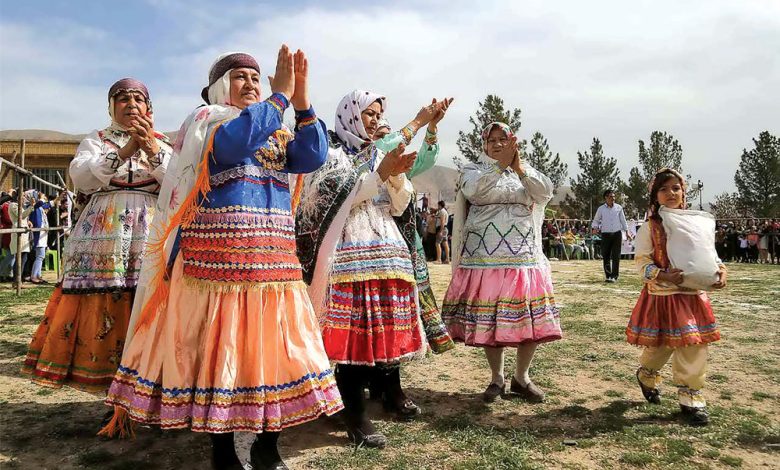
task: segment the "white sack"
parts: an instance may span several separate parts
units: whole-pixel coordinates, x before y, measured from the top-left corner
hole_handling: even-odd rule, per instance
[[[667,238],[667,253],[672,267],[683,270],[683,287],[701,290],[713,290],[712,285],[718,281],[719,260],[715,247],[715,219],[710,213],[694,210],[670,209],[662,206],[659,211]]]

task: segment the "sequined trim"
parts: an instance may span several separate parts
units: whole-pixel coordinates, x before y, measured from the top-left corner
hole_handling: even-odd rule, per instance
[[[254,165],[245,165],[243,166],[235,167],[225,171],[214,174],[210,177],[210,181],[213,186],[223,185],[230,180],[237,179],[249,176],[250,177],[261,178],[272,177],[286,184],[288,179],[286,174],[278,171],[272,170]]]

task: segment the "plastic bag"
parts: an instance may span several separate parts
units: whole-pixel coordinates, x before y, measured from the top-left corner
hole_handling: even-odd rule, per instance
[[[715,220],[713,216],[706,212],[694,210],[670,209],[662,206],[659,211],[667,238],[667,253],[672,267],[683,270],[683,287],[700,290],[713,290],[712,285],[718,281],[719,261],[715,247]]]

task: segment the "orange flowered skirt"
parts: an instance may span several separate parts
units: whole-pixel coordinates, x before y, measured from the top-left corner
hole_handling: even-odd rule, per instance
[[[720,339],[720,332],[710,304],[710,300],[705,292],[693,294],[654,295],[643,289],[633,311],[626,330],[627,340],[630,344],[653,347],[664,346],[675,348],[684,346],[714,342]]]
[[[303,283],[220,291],[205,290],[202,285],[191,285],[184,279],[182,257],[178,256],[174,265],[167,304],[148,326],[135,331],[129,343],[108,393],[106,402],[124,410],[133,421],[159,425],[165,429],[188,428],[198,432],[221,433],[238,431],[273,432],[338,412],[343,408],[333,373],[324,350],[317,320]]]
[[[96,393],[105,391],[110,385],[120,362],[132,306],[134,292],[88,294],[62,294],[62,287],[57,287],[50,298],[44,316],[29,346],[22,372],[31,375],[34,383],[45,386],[59,388],[65,385],[81,390]]]

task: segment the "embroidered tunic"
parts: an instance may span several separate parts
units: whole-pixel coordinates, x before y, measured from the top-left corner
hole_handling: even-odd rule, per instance
[[[180,230],[180,247],[183,258],[185,279],[189,282],[201,282],[209,289],[245,285],[302,281],[301,266],[295,253],[295,227],[291,209],[288,173],[308,173],[321,166],[323,161],[310,156],[328,145],[325,133],[318,128],[313,109],[296,113],[296,131],[295,138],[288,132],[276,133],[282,126],[282,110],[288,105],[283,95],[274,95],[266,102],[249,106],[238,117],[217,128],[214,143],[214,152],[209,164],[211,190],[203,201],[195,220]]]
[[[552,196],[552,185],[549,179],[528,165],[524,165],[525,176],[520,177],[511,169],[501,170],[495,163],[484,162],[466,165],[463,169],[461,191],[469,203],[468,215],[463,230],[463,246],[459,267],[466,269],[485,269],[535,266],[542,262],[541,241],[541,229],[544,213],[544,206]]]

